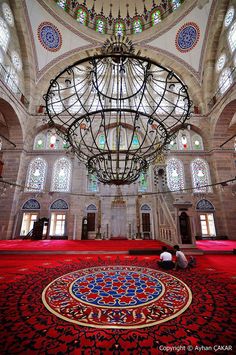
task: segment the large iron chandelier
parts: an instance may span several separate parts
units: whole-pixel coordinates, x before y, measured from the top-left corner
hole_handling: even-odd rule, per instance
[[[134,48],[129,38],[112,37],[104,45],[100,54],[80,60],[63,70],[56,78],[52,80],[46,95],[44,96],[49,122],[65,140],[81,161],[85,163],[88,169],[89,173],[96,174],[98,180],[104,183],[118,185],[129,184],[137,180],[141,172],[145,172],[152,161],[167,147],[176,131],[176,126],[181,127],[189,117],[191,106],[187,88],[173,72],[149,59],[134,53]]]

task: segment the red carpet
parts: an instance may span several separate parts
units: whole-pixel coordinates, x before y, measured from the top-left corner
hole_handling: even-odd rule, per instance
[[[59,240],[42,240],[38,241],[24,240],[0,240],[0,251],[55,251],[104,251],[127,251],[131,249],[160,249],[165,244],[159,241],[149,240],[89,240],[85,241]]]
[[[196,346],[233,345],[236,333],[236,325],[234,321],[233,311],[235,304],[235,279],[231,276],[235,276],[236,256],[197,256],[198,267],[190,271],[172,271],[168,274],[175,276],[186,284],[192,292],[193,298],[192,303],[185,312],[165,323],[155,325],[151,327],[138,329],[95,329],[68,322],[51,313],[43,304],[41,298],[43,290],[51,282],[61,276],[78,270],[97,267],[123,265],[148,268],[157,270],[157,258],[153,256],[140,257],[120,256],[46,255],[22,256],[2,255],[0,263],[2,272],[1,285],[2,292],[1,297],[1,354],[53,354],[63,355],[67,354],[124,355],[157,354],[206,354],[196,350],[187,351],[187,346],[192,346],[194,350]],[[166,351],[166,346],[170,348],[178,346],[186,350],[174,351]],[[234,351],[218,351],[219,354],[234,354]],[[158,310],[154,307],[153,312],[158,314]],[[78,308],[75,312],[81,312]],[[229,270],[225,273],[227,266]],[[206,352],[212,354],[216,352]]]
[[[205,251],[211,250],[224,251],[231,251],[234,249],[236,249],[236,239],[235,241],[229,240],[202,240],[200,241],[196,241],[196,245],[198,249]]]

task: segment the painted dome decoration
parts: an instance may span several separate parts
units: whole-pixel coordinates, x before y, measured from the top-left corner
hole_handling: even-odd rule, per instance
[[[171,13],[180,7],[180,5],[186,0],[141,0],[133,0],[131,3],[126,0],[113,0],[109,1],[95,0],[50,0],[55,2],[60,8],[66,12],[81,24],[90,28],[103,35],[106,34],[111,35],[115,34],[121,36],[133,34],[138,34],[151,27],[157,25]]]
[[[42,46],[47,50],[53,52],[60,50],[62,43],[62,37],[60,32],[56,26],[49,22],[43,22],[39,25],[38,30],[38,38]]]
[[[187,22],[189,23],[186,23],[178,30],[175,41],[176,47],[178,51],[183,52],[183,53],[188,52],[194,48],[197,44],[199,40],[200,36],[200,31],[199,27],[196,23],[192,22]]]

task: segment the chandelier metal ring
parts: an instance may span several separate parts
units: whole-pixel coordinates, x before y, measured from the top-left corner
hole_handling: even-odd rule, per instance
[[[176,126],[183,125],[189,117],[191,104],[186,85],[180,80],[176,74],[148,58],[126,52],[127,46],[122,47],[122,43],[118,41],[113,45],[114,52],[110,43],[108,52],[83,59],[66,68],[51,82],[47,93],[44,97],[50,125],[55,126],[81,161],[85,163],[91,173],[96,174],[98,179],[104,183],[120,185],[129,184],[137,180],[141,172],[147,170],[150,163],[167,147],[174,135]]]

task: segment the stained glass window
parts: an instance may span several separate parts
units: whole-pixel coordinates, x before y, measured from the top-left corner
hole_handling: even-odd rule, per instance
[[[180,190],[184,189],[185,185],[184,169],[183,164],[181,161],[175,158],[172,158],[167,161],[166,173],[167,171],[167,184],[170,190],[172,191],[181,192]]]
[[[57,2],[58,6],[59,6],[63,9],[65,10],[66,8],[66,2],[68,1],[64,0],[57,0]]]
[[[0,17],[0,45],[5,52],[7,49],[10,37],[10,33],[9,32],[8,27],[5,21]]]
[[[204,149],[202,139],[199,135],[196,134],[192,136],[192,149],[195,150],[202,150]]]
[[[133,137],[132,142],[131,148],[138,148],[140,145],[138,137],[139,136],[135,134]]]
[[[45,160],[40,157],[37,157],[30,162],[28,170],[26,186],[27,186],[26,191],[38,192],[43,190],[46,178],[47,164]]]
[[[105,135],[104,134],[100,134],[98,138],[98,144],[99,148],[104,148],[105,146]]]
[[[64,157],[63,157],[59,159],[54,163],[52,178],[51,191],[64,192],[69,192],[70,188],[71,176],[71,172],[72,168],[70,160]]]
[[[233,19],[234,15],[234,11],[235,12],[233,7],[230,7],[227,12],[225,18],[224,23],[225,27],[228,27],[231,23]]]
[[[101,19],[97,19],[96,22],[96,31],[102,34],[105,34],[105,28],[106,30],[105,21]]]
[[[19,91],[18,87],[19,79],[17,74],[14,68],[12,67],[8,67],[6,73],[5,78],[5,82],[10,89],[15,93],[17,93]]]
[[[18,53],[16,51],[12,51],[11,56],[12,63],[13,65],[17,71],[21,71],[22,69],[22,63],[21,58],[20,58]]]
[[[235,50],[236,46],[236,20],[230,28],[228,35],[228,39],[231,51],[232,53]]]
[[[96,176],[94,174],[90,174],[88,175],[87,186],[87,190],[90,192],[97,192],[98,190],[98,182]]]
[[[146,192],[148,188],[148,181],[147,179],[148,177],[146,173],[141,173],[139,179],[139,184],[138,188],[139,192]]]
[[[153,12],[151,16],[152,20],[152,25],[155,25],[161,21],[161,14],[160,10],[157,10]]]
[[[47,130],[46,139],[46,148],[47,150],[51,149],[49,150],[54,150],[59,149],[61,137],[60,139],[59,136],[54,132],[49,130],[48,132]]]
[[[142,23],[140,19],[136,20],[133,22],[133,32],[136,33],[141,33],[142,31]]]
[[[191,149],[190,136],[188,131],[180,131],[179,136],[178,134],[179,145],[179,149],[182,150],[187,150]]]
[[[229,68],[225,68],[220,75],[219,80],[219,87],[221,94],[224,94],[226,90],[230,87],[233,81],[231,72]]]
[[[117,22],[115,25],[115,35],[119,36],[123,36],[125,33],[125,27],[123,23],[121,22]]]
[[[34,150],[59,150],[68,149],[68,142],[64,141],[63,140],[56,132],[49,130],[39,133],[35,138],[34,143]]]
[[[3,14],[6,21],[10,26],[13,26],[14,24],[14,19],[11,9],[7,3],[3,3],[2,6]]]
[[[222,70],[225,64],[226,60],[226,56],[223,52],[223,54],[221,54],[216,63],[216,71],[219,72]]]
[[[42,134],[37,135],[35,139],[34,145],[34,149],[40,149],[38,150],[45,149],[46,141],[46,139],[45,134],[41,133]]]
[[[212,188],[208,187],[202,187],[202,186],[211,184],[210,183],[210,179],[209,168],[207,162],[202,159],[198,158],[194,160],[193,160],[191,164],[192,181],[193,183],[194,192],[210,192]]]
[[[86,25],[87,19],[87,15],[86,11],[81,8],[79,8],[77,14],[77,21],[81,24]]]
[[[181,3],[180,0],[172,0],[172,9],[175,10],[179,7]]]
[[[177,138],[173,138],[175,139],[172,139],[169,145],[169,149],[172,150],[177,150],[178,149]]]

